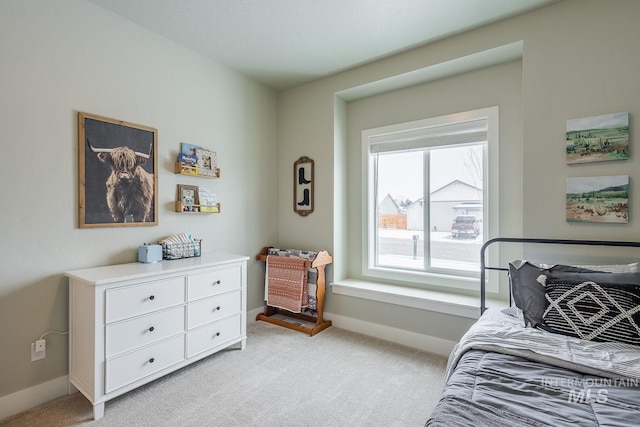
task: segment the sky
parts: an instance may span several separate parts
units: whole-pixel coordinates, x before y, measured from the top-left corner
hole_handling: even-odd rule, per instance
[[[567,193],[570,194],[582,193],[590,191],[599,190],[607,187],[623,185],[629,183],[629,178],[626,174],[621,176],[609,176],[587,177],[567,178]]]
[[[566,131],[568,132],[578,130],[600,129],[607,128],[612,128],[624,126],[628,126],[628,112],[623,112],[621,113],[615,113],[592,117],[573,119],[567,120],[566,125]]]
[[[422,186],[422,151],[414,151],[391,155],[385,155],[383,160],[379,162],[379,194],[383,197],[388,193],[397,200],[407,200],[414,201],[423,197]],[[430,177],[431,191],[436,190],[448,184],[456,179],[474,185],[474,182],[465,165],[464,156],[461,152],[467,147],[436,149],[431,151],[431,172]]]

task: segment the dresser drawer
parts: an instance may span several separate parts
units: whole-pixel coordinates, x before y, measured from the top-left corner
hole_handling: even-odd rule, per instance
[[[241,266],[237,265],[236,266],[224,267],[215,269],[199,274],[193,274],[188,276],[188,299],[190,301],[241,288],[242,278],[242,273]]]
[[[105,393],[108,393],[147,376],[185,360],[185,349],[184,334],[181,335],[171,338],[106,361],[105,377]]]
[[[189,303],[188,310],[188,330],[205,324],[240,312],[241,310],[241,292],[238,290],[207,298]]]
[[[130,350],[150,344],[180,333],[185,331],[185,306],[181,305],[170,309],[160,311],[119,322],[107,325],[106,330],[106,357],[108,358]]]
[[[187,344],[188,346],[187,357],[191,357],[197,354],[224,344],[234,339],[241,337],[241,316],[238,314],[188,332],[187,337]]]
[[[113,322],[148,313],[184,303],[185,301],[185,276],[145,283],[141,285],[116,288],[107,290],[106,293],[106,323]]]

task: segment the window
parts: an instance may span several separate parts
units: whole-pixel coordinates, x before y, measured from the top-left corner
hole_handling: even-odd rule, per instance
[[[462,279],[478,277],[480,250],[492,219],[489,215],[491,205],[498,206],[489,198],[492,176],[497,178],[497,171],[490,173],[489,151],[497,149],[497,129],[498,107],[484,109],[363,131],[363,145],[367,190],[363,212],[365,227],[363,231],[364,246],[363,275],[424,283],[427,276],[459,278],[458,283],[440,279],[432,284],[465,287]]]

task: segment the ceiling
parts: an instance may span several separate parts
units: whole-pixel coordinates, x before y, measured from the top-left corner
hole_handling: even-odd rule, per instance
[[[429,43],[503,19],[554,3],[560,0],[88,0],[146,28],[276,90],[287,89],[338,72]]]

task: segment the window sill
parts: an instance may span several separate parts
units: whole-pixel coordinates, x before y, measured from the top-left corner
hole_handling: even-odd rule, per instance
[[[418,289],[354,279],[343,279],[331,284],[333,294],[343,295],[426,310],[475,319],[480,316],[479,297],[467,296],[422,289]],[[488,301],[488,305],[493,306],[507,305],[498,301]]]

